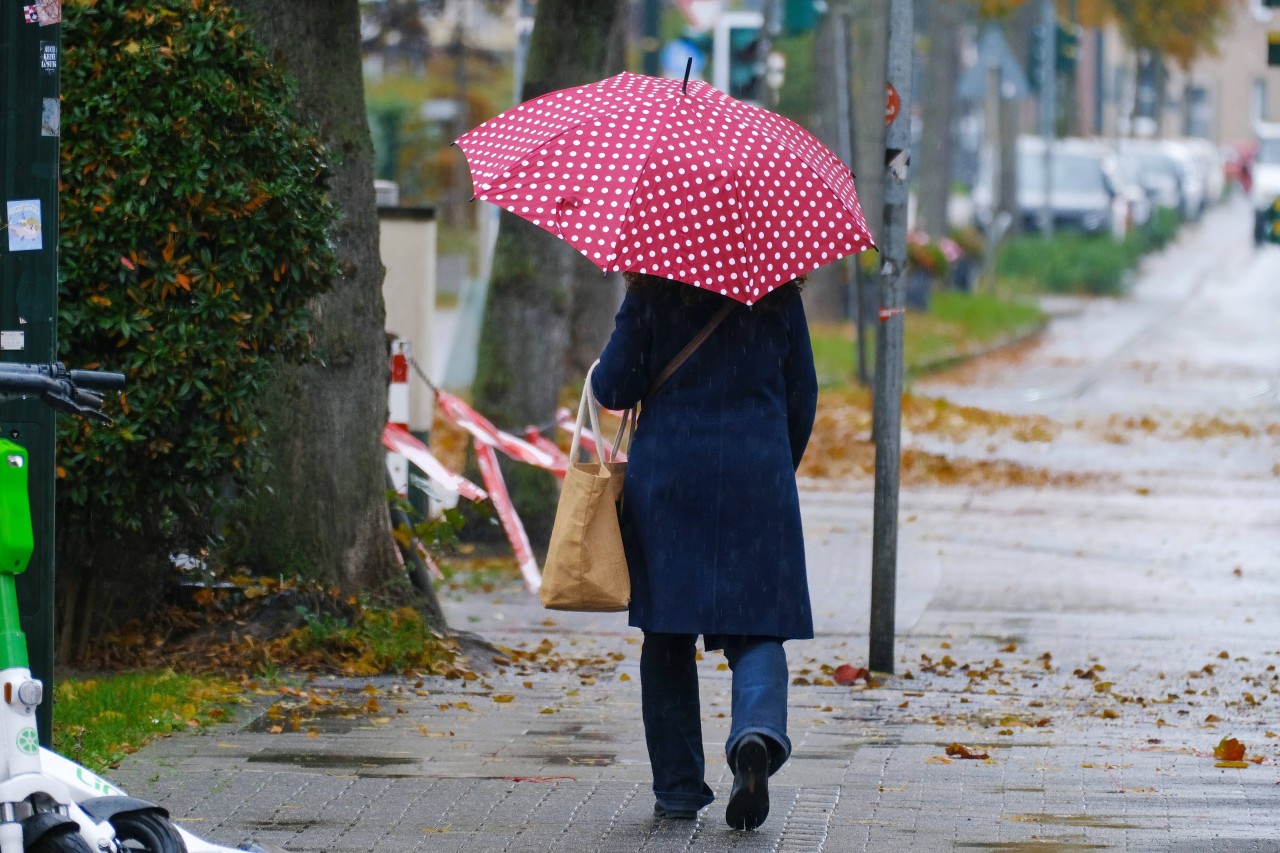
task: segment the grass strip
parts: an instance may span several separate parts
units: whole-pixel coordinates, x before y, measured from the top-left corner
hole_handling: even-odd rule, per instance
[[[88,678],[63,678],[57,682],[54,692],[53,749],[57,752],[97,773],[103,773],[150,741],[174,732],[198,728],[224,721],[232,708],[242,702],[242,689],[237,683],[218,676],[190,676],[169,671],[120,673]]]
[[[929,312],[908,311],[904,331],[904,368],[908,377],[915,376],[982,350],[1012,340],[1037,328],[1045,322],[1045,315],[1038,307],[1023,301],[1007,300],[988,295],[939,290],[931,299]],[[825,388],[841,388],[855,382],[857,367],[856,330],[852,322],[834,323],[817,322],[810,328],[819,383]],[[874,369],[874,340],[875,324],[870,327],[871,337],[866,343],[869,373]]]

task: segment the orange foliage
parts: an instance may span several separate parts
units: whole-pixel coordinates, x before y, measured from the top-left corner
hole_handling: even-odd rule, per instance
[[[1150,50],[1172,59],[1185,69],[1199,56],[1216,51],[1218,39],[1241,4],[1239,0],[1103,0],[1118,23],[1126,39],[1134,48]]]

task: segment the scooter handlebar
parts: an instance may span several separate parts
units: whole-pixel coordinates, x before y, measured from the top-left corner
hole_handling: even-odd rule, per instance
[[[67,369],[60,363],[46,364],[0,363],[0,399],[27,396],[38,396],[40,400],[54,409],[108,423],[112,420],[102,412],[103,396],[92,389],[112,390],[124,388],[125,376],[119,373]]]
[[[72,383],[82,389],[101,390],[123,390],[127,382],[124,373],[73,369],[68,371],[68,375]]]

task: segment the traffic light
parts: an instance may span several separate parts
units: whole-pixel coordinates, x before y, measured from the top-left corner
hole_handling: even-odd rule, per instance
[[[1027,58],[1026,64],[1028,85],[1033,93],[1038,94],[1041,88],[1044,61],[1043,59],[1044,27],[1040,25],[1033,25],[1029,31]]]
[[[1074,74],[1077,62],[1079,47],[1079,27],[1064,27],[1060,25],[1056,27],[1055,52],[1055,62],[1057,73],[1064,75]]]
[[[764,64],[760,56],[762,44],[761,30],[752,28],[732,28],[728,31],[730,60],[728,92],[732,97],[747,101],[758,102],[762,93],[760,89],[764,74]]]
[[[783,11],[783,31],[788,35],[798,35],[810,32],[816,27],[819,16],[826,9],[826,3],[821,0],[785,0]]]
[[[758,104],[763,101],[766,67],[764,54],[765,44],[762,14],[754,12],[724,12],[717,23],[713,43],[713,85],[735,98]]]

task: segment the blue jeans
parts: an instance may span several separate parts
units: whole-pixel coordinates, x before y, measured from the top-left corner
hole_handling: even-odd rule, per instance
[[[704,781],[705,768],[696,664],[696,635],[645,632],[640,662],[643,722],[653,776],[653,790],[658,804],[668,810],[697,810],[711,803],[715,797]],[[762,736],[770,752],[770,774],[776,772],[791,754],[791,744],[786,734],[788,671],[781,640],[761,637],[716,637],[709,646],[723,646],[732,674],[732,723],[725,754],[731,769],[736,746],[748,733]]]

